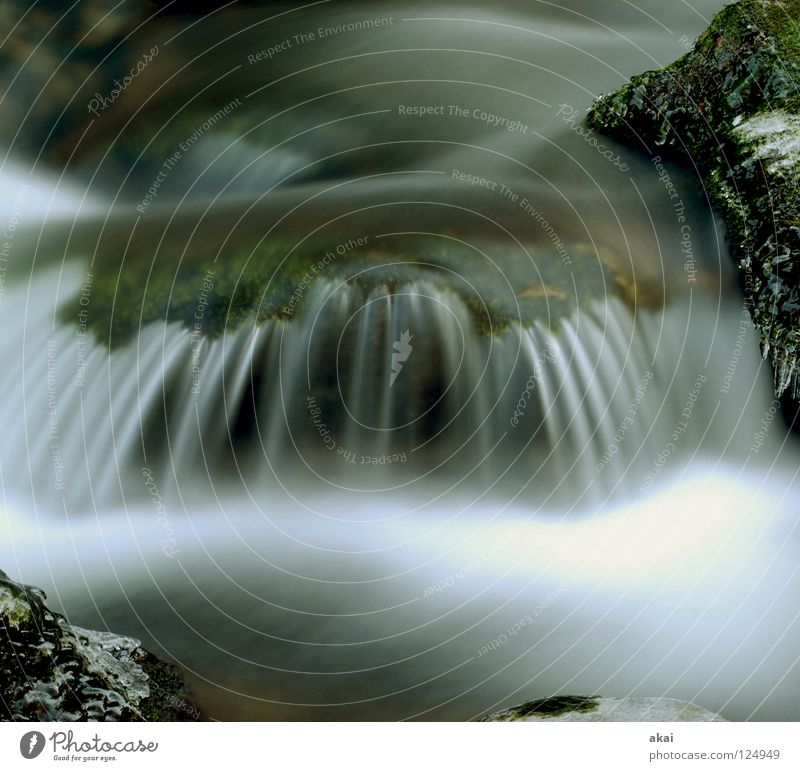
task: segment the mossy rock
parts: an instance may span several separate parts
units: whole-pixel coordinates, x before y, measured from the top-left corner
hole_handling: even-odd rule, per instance
[[[533,700],[512,708],[495,713],[481,719],[482,721],[495,722],[510,722],[533,717],[546,718],[557,718],[572,713],[586,713],[597,709],[599,697],[571,696],[566,695],[552,697],[547,699]]]
[[[85,326],[98,340],[113,347],[125,344],[145,325],[156,322],[179,322],[189,331],[212,338],[245,324],[273,320],[289,322],[301,316],[315,281],[347,282],[366,298],[375,287],[402,292],[420,282],[456,293],[470,311],[478,332],[501,335],[515,322],[527,327],[537,321],[551,327],[591,301],[615,295],[633,304],[643,301],[648,292],[633,285],[629,273],[613,259],[613,245],[579,230],[586,225],[577,217],[562,217],[559,233],[569,254],[569,265],[547,234],[537,227],[522,243],[461,225],[442,203],[382,204],[367,212],[357,212],[368,192],[361,192],[356,205],[332,193],[329,203],[313,201],[288,221],[270,208],[269,215],[252,214],[239,223],[239,209],[232,203],[230,211],[200,217],[202,222],[169,214],[167,226],[150,211],[136,223],[104,226],[100,235],[87,235],[83,242],[73,237],[68,246],[39,247],[39,253],[70,254],[77,258],[94,255],[84,286],[62,311],[62,320]],[[418,232],[404,233],[410,222]],[[451,191],[445,189],[435,194],[446,196]]]
[[[571,722],[725,722],[724,718],[692,703],[676,699],[656,697],[609,697],[557,696],[547,699],[527,702],[519,706],[491,714],[480,721],[493,722],[531,722],[548,721]]]
[[[800,352],[800,191],[798,168],[800,136],[800,0],[742,0],[723,9],[696,42],[692,50],[665,69],[640,74],[616,92],[599,97],[588,115],[589,126],[658,155],[694,166],[706,190],[725,218],[751,315],[760,332],[763,354],[771,359],[775,372],[775,385],[778,395],[790,387],[796,396],[800,385],[797,363]]]
[[[143,649],[137,640],[106,632],[92,631],[69,625],[62,616],[49,610],[41,590],[14,582],[0,570],[0,719],[24,721],[140,721],[149,720],[172,721],[197,718],[201,715],[188,699],[188,691],[176,666],[162,661]]]

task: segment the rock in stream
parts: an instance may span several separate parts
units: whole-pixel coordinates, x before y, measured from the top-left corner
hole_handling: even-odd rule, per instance
[[[68,624],[64,617],[48,609],[42,590],[16,583],[0,570],[0,719],[22,721],[164,721],[198,719],[201,713],[187,699],[188,691],[176,666],[162,661],[142,648],[138,640],[107,632],[87,630]]]
[[[723,9],[687,53],[667,68],[634,76],[625,86],[596,100],[587,119],[592,128],[647,151],[654,158],[677,160],[696,169],[707,194],[726,220],[734,255],[739,263],[748,311],[760,333],[762,352],[774,366],[776,395],[789,390],[795,398],[800,391],[800,179],[800,0],[742,0]]]

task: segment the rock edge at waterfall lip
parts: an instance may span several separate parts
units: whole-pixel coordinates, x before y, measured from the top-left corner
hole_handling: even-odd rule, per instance
[[[800,39],[798,28],[800,0],[739,0],[720,11],[689,52],[664,69],[642,73],[616,91],[597,98],[588,115],[589,126],[645,150],[651,155],[688,163],[698,171],[706,192],[725,218],[734,254],[739,261],[747,308],[761,334],[762,353],[770,358],[775,371],[775,390],[778,395],[790,387],[795,398],[800,391],[800,180],[797,161],[800,154]]]
[[[0,719],[16,721],[175,721],[201,718],[200,711],[188,700],[188,690],[177,667],[161,660],[142,648],[138,640],[109,632],[89,630],[70,625],[63,616],[48,609],[42,590],[16,583],[0,570]]]
[[[529,702],[506,710],[493,713],[481,719],[481,722],[542,722],[546,721],[569,722],[726,722],[724,718],[692,703],[676,699],[655,697],[604,697],[563,696]]]

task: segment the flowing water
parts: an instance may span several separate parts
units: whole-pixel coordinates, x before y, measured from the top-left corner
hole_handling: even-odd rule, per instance
[[[214,719],[466,719],[521,701],[565,693],[688,698],[731,719],[799,720],[800,584],[795,506],[797,449],[782,422],[720,228],[688,170],[581,135],[579,116],[596,94],[679,55],[722,3],[571,3],[550,4],[322,6],[283,14],[248,9],[191,25],[179,15],[147,28],[143,40],[162,49],[128,93],[93,122],[83,143],[66,131],[36,158],[15,137],[3,168],[6,239],[1,276],[0,473],[4,498],[2,569],[42,588],[73,623],[131,634],[183,668],[202,709]],[[197,92],[244,105],[205,130],[181,117],[175,101]],[[335,26],[366,19],[383,20],[366,30]],[[50,169],[70,151],[60,179]],[[281,259],[262,258],[271,243]]]

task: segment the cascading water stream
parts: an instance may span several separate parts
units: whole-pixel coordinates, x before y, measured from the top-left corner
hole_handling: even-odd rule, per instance
[[[382,8],[397,21],[368,37],[332,36],[322,45],[277,56],[266,88],[263,71],[241,57],[263,46],[263,26],[248,27],[211,60],[172,80],[173,65],[248,17],[240,14],[185,29],[147,75],[154,100],[139,117],[123,100],[94,122],[69,171],[110,206],[72,199],[74,218],[19,227],[0,303],[0,454],[2,570],[45,589],[75,623],[139,636],[153,651],[181,663],[203,708],[215,719],[463,719],[534,697],[563,693],[665,695],[692,700],[734,719],[797,719],[798,541],[790,500],[796,488],[797,448],[779,423],[771,385],[714,220],[686,173],[669,169],[685,220],[680,221],[651,160],[608,146],[629,167],[624,173],[569,123],[570,107],[682,46],[626,7],[614,10],[632,26],[620,31],[586,17],[613,11],[576,0],[567,8],[459,7],[419,28],[421,7]],[[216,110],[241,91],[242,105],[206,133],[150,199],[143,198],[164,158],[144,155],[119,174],[153,121],[180,145],[197,127],[172,124],[171,100],[235,64],[241,81],[221,80],[206,95]],[[398,109],[441,102],[467,105],[465,115],[408,115]],[[675,30],[703,28],[697,15],[711,1],[674,12]],[[119,154],[94,158],[127,119],[134,121]],[[297,14],[273,22],[277,38],[297,30]],[[72,150],[71,135],[54,137],[50,155]],[[525,131],[492,124],[515,115]],[[298,89],[309,104],[300,118],[293,100]],[[468,82],[462,63],[478,57]],[[331,22],[323,7],[314,23]]]
[[[213,339],[194,335],[177,324],[148,325],[136,340],[112,352],[69,327],[47,332],[52,313],[47,301],[59,285],[67,292],[68,272],[43,273],[28,291],[8,297],[2,312],[9,327],[19,318],[42,334],[5,336],[2,355],[11,359],[20,338],[26,338],[24,377],[7,372],[2,383],[3,419],[25,416],[18,430],[5,432],[0,448],[8,496],[35,489],[39,505],[64,503],[76,516],[91,506],[115,507],[142,497],[141,470],[144,465],[158,478],[190,490],[195,484],[240,484],[253,490],[288,473],[297,485],[337,486],[360,477],[365,489],[414,485],[423,477],[444,490],[463,477],[479,488],[518,490],[519,480],[536,479],[525,491],[524,503],[534,509],[559,492],[560,505],[576,505],[586,494],[596,501],[626,484],[625,475],[637,472],[663,448],[663,426],[675,425],[697,373],[709,370],[705,362],[682,351],[683,339],[663,339],[656,350],[642,343],[685,312],[680,303],[664,314],[644,311],[637,316],[613,297],[561,321],[557,328],[513,326],[501,335],[480,333],[463,302],[451,291],[426,280],[365,291],[350,283],[315,282],[298,319],[243,325]],[[597,474],[596,461],[611,446],[639,387],[637,433],[625,441],[638,455],[616,458],[614,471]],[[693,453],[704,434],[713,445],[714,435],[696,419],[680,450]],[[407,358],[397,366],[394,343],[409,332]],[[92,374],[86,379],[76,367],[77,342]],[[692,311],[697,328],[709,325],[703,307]],[[92,480],[91,486],[63,485],[63,478]],[[44,435],[38,427],[49,414],[54,430]],[[684,386],[661,390],[670,379]],[[730,445],[730,437],[720,432],[718,443]]]

